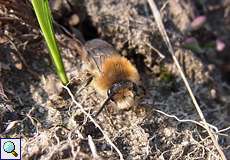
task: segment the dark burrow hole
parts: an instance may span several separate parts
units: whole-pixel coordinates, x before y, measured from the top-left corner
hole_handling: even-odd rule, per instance
[[[99,129],[95,126],[93,122],[87,122],[84,126],[84,128],[82,132],[83,136],[86,137],[89,135],[91,135],[93,139],[98,139],[103,137],[103,135]]]
[[[90,40],[95,38],[99,38],[99,35],[96,28],[93,23],[90,15],[88,15],[87,10],[85,6],[85,0],[79,0],[79,1],[75,3],[69,2],[67,0],[68,4],[62,5],[60,10],[53,10],[53,14],[54,18],[57,22],[63,26],[73,35],[82,40],[82,37],[85,41]],[[72,23],[71,25],[70,22],[71,20],[75,21],[72,18],[73,15],[77,15],[79,18],[79,20],[76,20],[76,17],[75,20],[77,21],[76,24]]]
[[[96,38],[99,38],[99,35],[96,28],[93,24],[90,16],[86,16],[85,20],[83,21],[81,26],[80,29],[84,37],[84,38],[86,41],[89,40]]]

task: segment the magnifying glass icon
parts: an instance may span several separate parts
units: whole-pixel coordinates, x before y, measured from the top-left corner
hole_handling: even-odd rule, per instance
[[[15,150],[15,146],[13,142],[9,141],[8,141],[4,143],[3,146],[3,150],[8,153],[10,153],[14,156],[17,157],[18,155],[18,154]]]

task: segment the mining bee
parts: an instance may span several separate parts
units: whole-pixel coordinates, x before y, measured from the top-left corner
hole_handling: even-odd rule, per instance
[[[92,76],[90,83],[96,90],[100,95],[107,97],[107,98],[99,110],[95,115],[96,118],[100,113],[110,101],[114,102],[119,110],[122,109],[128,109],[134,105],[136,101],[135,101],[137,93],[138,87],[140,84],[140,76],[135,66],[125,57],[119,54],[110,44],[103,40],[99,39],[95,39],[88,41],[84,44],[83,49],[83,54],[81,54],[82,59],[84,63],[83,64],[84,67]]]

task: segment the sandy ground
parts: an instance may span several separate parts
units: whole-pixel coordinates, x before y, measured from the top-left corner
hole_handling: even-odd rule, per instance
[[[63,59],[67,73],[71,80],[70,88],[77,102],[81,104],[86,112],[91,113],[97,111],[104,99],[92,87],[88,86],[79,93],[77,92],[88,76],[81,68],[82,62],[73,46],[74,37],[83,41],[95,38],[101,38],[112,44],[121,54],[129,58],[132,63],[136,65],[142,78],[143,87],[146,88],[146,92],[140,100],[138,105],[127,111],[117,111],[112,103],[107,111],[103,111],[96,120],[103,130],[127,160],[152,159],[210,159],[215,160],[220,158],[206,130],[201,126],[200,119],[177,69],[159,32],[150,8],[145,0],[116,0],[68,1],[52,0],[51,4],[55,20],[56,36],[61,47]],[[0,54],[0,137],[21,137],[23,141],[23,159],[102,159],[117,160],[119,156],[116,151],[108,142],[101,132],[73,101],[68,93],[61,85],[57,78],[45,44],[41,35],[35,18],[28,2],[21,1],[16,3],[16,0],[0,1]],[[197,99],[201,109],[208,123],[213,125],[213,131],[227,158],[230,158],[230,129],[221,130],[230,126],[230,107],[229,64],[229,44],[225,43],[225,48],[219,52],[215,46],[217,39],[228,43],[230,39],[229,6],[229,1],[200,1],[204,3],[182,0],[177,3],[173,0],[169,1],[162,0],[157,2],[162,18],[178,59]],[[202,50],[192,48],[188,49],[184,44],[189,37],[197,39]],[[204,24],[195,29],[190,26],[199,15],[205,15],[207,19]],[[65,27],[72,36],[68,35],[60,26]],[[96,156],[92,148],[95,144]]]

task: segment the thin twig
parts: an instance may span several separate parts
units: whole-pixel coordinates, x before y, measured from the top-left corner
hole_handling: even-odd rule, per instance
[[[182,78],[188,91],[193,102],[200,117],[203,122],[208,133],[212,140],[215,147],[220,155],[222,160],[226,160],[226,158],[217,141],[217,140],[212,133],[199,106],[197,101],[187,80],[177,59],[174,54],[174,51],[168,36],[165,30],[165,28],[161,19],[161,17],[156,5],[154,1],[152,0],[148,0],[148,2],[149,4],[155,19],[161,34],[165,42],[172,57]]]
[[[39,76],[40,75],[29,68],[31,68],[27,63],[22,55],[22,54],[19,50],[18,48],[8,35],[5,34],[5,35],[7,38],[9,42],[12,46],[15,51],[16,51],[17,55],[22,63],[30,74],[36,79],[40,79],[38,78]]]
[[[200,126],[205,129],[206,129],[204,124],[202,123],[204,122],[199,122],[194,120],[188,119],[181,119],[179,118],[175,115],[173,115],[169,114],[157,109],[154,109],[154,111],[155,111],[166,116],[170,118],[173,118],[179,122],[186,123],[193,123]],[[222,132],[226,132],[226,131],[230,130],[230,126],[226,128],[224,128],[220,130],[215,126],[208,123],[206,123],[210,126],[209,127],[213,129],[215,134],[221,135],[224,136],[228,136],[227,134],[223,134]]]
[[[99,159],[99,157],[97,153],[96,147],[91,136],[89,134],[88,137],[88,143],[90,147],[91,153],[92,151],[92,157],[95,159]]]
[[[63,86],[67,91],[75,105],[79,108],[82,112],[83,113],[93,122],[96,127],[100,130],[104,137],[107,142],[115,149],[118,154],[120,158],[120,160],[124,160],[123,156],[119,149],[116,146],[111,140],[107,134],[106,133],[94,119],[89,113],[85,111],[82,105],[75,100],[74,96],[70,90],[67,86]]]
[[[230,125],[229,127],[219,130],[218,133],[225,132],[228,130],[230,130]]]
[[[8,98],[5,93],[4,90],[3,86],[0,80],[0,96],[3,100],[7,101],[8,99]],[[0,72],[1,70],[1,65],[0,67]]]
[[[148,43],[145,44],[147,45],[153,50],[163,59],[165,58],[165,55],[164,55],[157,49],[150,44]]]
[[[163,5],[160,10],[160,13],[162,13],[164,9],[165,9],[169,2],[169,0],[167,0]]]
[[[155,109],[153,110],[168,117],[176,119],[178,122],[184,122],[182,123],[188,122],[193,123],[200,126],[205,129],[205,126],[201,123],[197,121],[188,119],[179,119],[177,116],[168,114],[160,110]],[[214,126],[211,125],[210,127],[213,128],[217,133],[218,131],[218,129]]]

